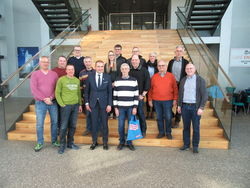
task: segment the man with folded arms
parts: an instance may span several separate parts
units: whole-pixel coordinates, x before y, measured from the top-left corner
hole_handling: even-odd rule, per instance
[[[49,70],[49,66],[50,62],[48,57],[46,56],[42,56],[39,61],[40,69],[32,73],[30,83],[31,90],[32,94],[34,97],[35,101],[36,119],[37,143],[34,149],[36,152],[39,151],[43,148],[44,140],[43,133],[44,135],[44,122],[46,115],[47,111],[49,111],[49,113],[51,121],[51,140],[53,145],[57,147],[61,145],[57,142],[57,131],[58,115],[58,111],[57,104],[55,99],[55,95],[54,90],[55,92],[56,83],[58,79],[57,73],[53,72],[54,71]]]
[[[205,104],[208,98],[208,95],[206,89],[206,83],[204,79],[200,76],[196,74],[196,70],[194,65],[190,63],[191,64],[187,64],[185,70],[187,74],[187,76],[182,79],[180,83],[179,91],[178,106],[178,112],[181,113],[183,121],[183,137],[184,145],[179,149],[182,150],[188,150],[190,147],[190,131],[191,123],[192,121],[193,131],[193,140],[192,138],[193,153],[198,153],[198,148],[200,137],[200,120],[204,110]]]
[[[168,139],[172,139],[171,128],[172,111],[172,107],[176,105],[176,101],[178,97],[178,91],[176,81],[174,75],[171,73],[167,72],[167,64],[162,60],[160,61],[159,61],[157,66],[159,71],[158,73],[154,74],[154,75],[151,79],[151,87],[148,95],[149,99],[149,104],[152,108],[154,106],[156,111],[157,117],[157,122],[159,133],[157,137],[157,138],[161,138],[165,136],[165,133]],[[164,127],[165,125],[165,129],[164,131]]]
[[[57,101],[61,108],[60,109],[61,120],[60,137],[60,148],[58,151],[59,154],[63,154],[66,146],[66,134],[67,136],[67,148],[78,150],[79,148],[78,146],[74,144],[74,136],[76,128],[78,115],[78,111],[82,113],[82,105],[81,107],[82,102],[80,88],[80,82],[78,78],[74,77],[74,66],[72,65],[67,65],[66,67],[66,71],[67,75],[60,78],[57,83],[56,88],[56,97]]]
[[[113,103],[115,110],[116,115],[118,118],[118,124],[119,140],[120,142],[118,146],[117,145],[117,150],[121,150],[124,146],[126,138],[125,137],[125,121],[127,117],[129,123],[131,115],[136,115],[137,111],[138,101],[138,94],[139,96],[138,85],[137,80],[134,78],[129,76],[130,67],[127,63],[123,63],[121,66],[121,70],[122,76],[119,78],[114,82]],[[127,141],[127,145],[130,150],[134,151],[135,149],[133,145],[132,146],[132,141]]]

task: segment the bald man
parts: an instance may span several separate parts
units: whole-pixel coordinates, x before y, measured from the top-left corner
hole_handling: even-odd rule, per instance
[[[190,146],[190,131],[191,123],[192,121],[193,131],[193,140],[192,138],[193,153],[198,153],[198,149],[200,138],[200,122],[201,116],[203,113],[208,96],[206,89],[206,83],[204,79],[196,73],[196,69],[194,65],[190,63],[186,65],[185,71],[187,75],[187,76],[182,79],[180,83],[179,91],[178,106],[177,111],[178,109],[178,113],[181,113],[183,121],[183,137],[184,145],[179,149],[183,151],[185,150],[189,150]]]

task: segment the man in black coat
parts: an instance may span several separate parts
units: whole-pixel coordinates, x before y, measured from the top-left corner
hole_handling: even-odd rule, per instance
[[[178,88],[179,88],[179,84],[182,78],[186,76],[185,68],[186,66],[189,62],[185,59],[183,57],[184,51],[184,47],[180,45],[176,47],[175,54],[176,56],[169,62],[167,71],[173,74],[174,74],[175,78],[176,79]],[[172,124],[172,128],[176,128],[180,125],[179,124],[181,117],[181,116],[176,109],[175,118],[175,122],[173,126]]]
[[[74,47],[73,56],[68,59],[68,63],[66,64],[70,64],[74,66],[75,72],[74,76],[78,78],[79,78],[79,74],[82,70],[86,69],[86,68],[84,64],[84,58],[85,57],[81,56],[81,48],[80,46],[76,46]]]
[[[140,60],[140,65],[145,66],[146,62],[146,60],[140,55],[140,51],[138,47],[133,47],[132,52],[132,56],[134,55],[138,55],[138,56]],[[133,66],[131,64],[132,58],[132,57],[128,59],[127,61],[130,66]]]
[[[116,67],[117,73],[118,74],[116,75],[121,76],[121,73],[120,68],[123,63],[127,63],[127,62],[126,58],[122,56],[122,46],[120,44],[116,44],[114,47],[114,50],[116,58],[116,63],[117,69]]]
[[[131,65],[132,63],[131,69],[129,73],[130,76],[136,78],[137,82],[138,82],[139,94],[139,102],[137,112],[137,114],[139,118],[141,129],[143,136],[144,138],[146,134],[147,125],[146,124],[146,120],[143,108],[144,108],[144,99],[147,93],[150,88],[150,76],[148,70],[140,64],[140,60],[138,56],[139,55],[133,55],[132,58]]]

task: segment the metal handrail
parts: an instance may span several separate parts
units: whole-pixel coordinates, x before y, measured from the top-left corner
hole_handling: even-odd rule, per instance
[[[186,17],[180,9],[181,8],[177,7],[177,10],[181,13],[184,18],[185,18],[186,22],[191,29],[190,29],[191,31],[195,36],[196,37],[201,41],[202,46],[206,48],[206,50],[204,50],[208,56],[208,57],[212,57],[213,59],[213,61],[212,61],[215,66],[219,66],[218,67],[222,72],[225,76],[228,81],[232,86],[232,87],[236,87],[234,85],[228,76],[223,69],[219,63],[214,64],[214,62],[217,62],[217,60],[211,51],[200,37],[195,31],[195,30],[192,26],[188,21]]]
[[[57,35],[56,37],[43,47],[42,48],[42,49],[33,56],[26,62],[13,73],[5,80],[0,84],[0,86],[6,85],[15,75],[19,74],[20,71],[29,63],[37,57],[38,57],[40,53],[44,51],[50,44],[59,38],[64,38],[68,35],[69,35],[70,32],[65,34],[65,32],[69,29],[81,19],[83,15],[84,16],[87,12],[88,14],[89,9],[87,10],[83,13],[82,14],[82,15],[78,17],[80,18],[75,19],[70,25]],[[89,15],[85,18],[87,19],[89,16]],[[63,35],[64,34],[66,35]]]
[[[26,76],[20,83],[7,94],[6,95],[4,98],[6,99],[14,93],[26,80],[30,77],[33,72],[39,68],[39,64],[27,75]],[[56,49],[60,47],[60,45],[68,38],[64,38],[63,41],[62,41],[57,45],[55,49],[54,49],[50,52],[49,56],[53,54],[56,50]],[[80,25],[80,23],[74,30],[70,32],[69,36],[73,34],[74,32],[75,34],[75,32]],[[90,15],[89,15],[82,21],[84,22]],[[70,55],[72,52],[71,50]]]
[[[203,60],[207,67],[210,72],[214,72],[212,71],[211,71],[210,67],[209,67],[200,51],[193,39],[186,28],[185,28],[187,32],[187,33],[192,41],[195,47]],[[213,77],[219,87],[223,94],[227,102],[230,102],[230,100],[222,88],[221,88],[220,84],[219,84],[217,79],[215,75],[213,73],[212,75]],[[183,25],[183,26],[185,25],[182,21],[177,12],[176,14],[180,21]]]

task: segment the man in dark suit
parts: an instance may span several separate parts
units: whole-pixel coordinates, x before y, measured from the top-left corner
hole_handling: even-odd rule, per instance
[[[98,120],[100,116],[101,120],[101,124],[103,132],[103,148],[104,150],[108,150],[108,114],[111,110],[112,100],[112,84],[111,79],[109,75],[104,73],[104,62],[100,60],[99,60],[95,62],[95,66],[96,72],[90,73],[86,83],[85,94],[85,100],[86,110],[90,111],[91,113],[92,129],[92,139],[93,143],[90,147],[91,150],[94,150],[98,145],[97,141],[98,133],[98,127],[100,123],[99,122]]]
[[[175,77],[177,84],[177,85],[179,89],[179,84],[182,78],[186,76],[185,68],[188,63],[189,63],[188,60],[184,59],[183,57],[184,51],[184,47],[182,45],[178,45],[180,46],[177,46],[175,51],[175,55],[174,59],[170,60],[167,71],[173,74]],[[175,124],[171,126],[173,127],[171,128],[177,128],[179,125],[180,120],[181,116],[176,109],[175,118]]]

